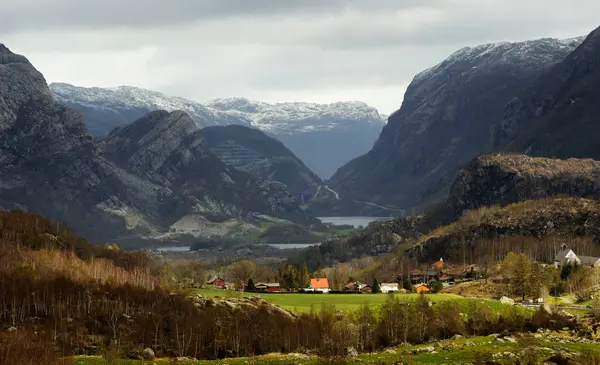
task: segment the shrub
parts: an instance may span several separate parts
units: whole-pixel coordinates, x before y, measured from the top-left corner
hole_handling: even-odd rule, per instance
[[[23,365],[57,365],[61,363],[55,351],[52,343],[42,335],[30,331],[22,330],[17,330],[12,332],[0,334],[0,364]]]

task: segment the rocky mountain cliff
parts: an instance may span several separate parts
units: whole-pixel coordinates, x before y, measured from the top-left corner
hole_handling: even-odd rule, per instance
[[[587,36],[584,42],[561,62],[544,73],[530,89],[514,98],[506,108],[504,118],[495,128],[497,145],[506,145],[508,150],[534,155],[563,158],[574,157],[588,157],[600,160],[600,149],[597,142],[600,135],[600,106],[597,101],[600,97],[600,27]]]
[[[120,167],[136,175],[143,177],[165,190],[158,198],[160,215],[173,222],[187,215],[200,215],[211,220],[220,220],[233,217],[241,217],[248,220],[252,219],[252,213],[260,213],[295,220],[303,218],[297,204],[284,185],[275,181],[257,179],[247,173],[228,167],[206,147],[201,133],[190,116],[182,111],[169,112],[163,111],[154,111],[130,124],[117,128],[99,139],[98,144],[103,156]]]
[[[236,125],[209,127],[202,129],[201,133],[205,140],[206,147],[210,149],[216,156],[228,165],[240,170],[248,172],[261,179],[278,181],[286,185],[292,194],[299,201],[303,200],[308,201],[322,183],[321,179],[312,172],[308,167],[280,142],[257,129]]]
[[[269,104],[241,98],[218,99],[202,104],[182,98],[167,96],[153,91],[127,86],[103,89],[78,87],[62,83],[52,83],[50,87],[57,101],[82,112],[90,129],[94,135],[100,135],[120,125],[132,122],[150,111],[157,110],[182,110],[187,112],[200,128],[214,126],[235,124],[255,127],[282,142],[313,171],[324,178],[329,178],[339,166],[366,152],[372,147],[385,123],[384,119],[379,115],[376,109],[360,102],[343,102],[330,104],[298,103],[285,103]]]
[[[497,205],[503,206],[512,203],[560,195],[576,196],[595,199],[600,199],[600,162],[592,159],[569,159],[565,160],[544,158],[513,154],[494,154],[479,157],[472,161],[468,166],[461,170],[458,177],[451,187],[448,201],[453,217],[458,218],[464,211],[484,206]]]
[[[116,168],[98,156],[96,149],[79,113],[55,103],[43,77],[24,56],[13,54],[6,46],[0,46],[0,207],[7,209],[22,209],[31,211],[66,222],[77,231],[102,240],[108,238],[108,231],[112,236],[124,233],[127,228],[123,219],[106,211],[108,206],[116,210],[126,209],[137,210],[129,198],[127,187],[120,178]],[[108,179],[113,183],[107,184]]]
[[[537,79],[552,67],[566,58],[583,40],[578,38],[567,40],[545,39],[516,43],[499,43],[461,49],[439,64],[417,75],[407,89],[401,109],[390,116],[387,124],[371,151],[340,168],[332,178],[334,187],[343,198],[363,200],[405,208],[444,198],[447,188],[457,175],[460,168],[478,155],[498,148],[494,132],[497,125],[504,117],[506,105],[514,98],[535,85]]]
[[[184,113],[155,112],[130,126],[112,132],[102,140],[99,149],[85,125],[80,113],[56,103],[42,75],[22,56],[14,54],[1,44],[0,49],[0,172],[0,207],[4,209],[24,209],[65,222],[78,233],[97,241],[102,241],[131,235],[152,237],[168,230],[170,225],[188,215],[198,215],[206,219],[266,215],[303,221],[307,220],[285,188],[279,183],[258,180],[250,175],[227,167],[203,145],[195,123]]]

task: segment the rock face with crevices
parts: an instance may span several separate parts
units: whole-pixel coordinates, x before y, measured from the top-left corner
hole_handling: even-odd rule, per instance
[[[600,97],[600,28],[597,28],[571,53],[563,61],[546,71],[530,89],[514,98],[507,107],[503,119],[494,129],[496,133],[495,145],[506,146],[506,150],[538,156],[544,156],[560,158],[581,158],[588,157],[600,160],[600,148],[597,141],[600,136],[600,105],[598,101]]]
[[[566,40],[544,39],[524,42],[489,44],[461,49],[439,64],[415,76],[408,88],[401,109],[391,115],[378,140],[371,151],[341,167],[332,178],[332,186],[341,196],[404,209],[425,204],[430,201],[444,199],[447,187],[451,184],[463,166],[478,155],[503,148],[497,141],[495,128],[505,115],[505,107],[513,99],[529,89],[544,72],[565,59],[581,42],[582,38]]]
[[[240,170],[248,172],[261,179],[278,181],[286,185],[292,194],[299,200],[308,201],[316,192],[319,186],[324,182],[308,168],[305,164],[280,142],[257,129],[239,125],[204,127],[201,132],[209,149],[223,161],[227,164]]]
[[[190,213],[202,215],[207,219],[219,214],[219,219],[234,217],[239,218],[261,214],[301,221],[307,220],[285,188],[279,183],[259,180],[248,174],[230,169],[204,147],[202,137],[189,117],[181,112],[158,112],[150,114],[128,128],[116,130],[98,144],[91,137],[80,113],[56,103],[42,75],[24,58],[0,44],[0,209],[24,209],[64,222],[79,234],[97,242],[119,239],[126,236],[153,237],[169,229],[170,225]]]
[[[575,196],[596,199],[600,199],[600,161],[589,159],[573,159],[562,160],[514,154],[493,154],[478,157],[462,170],[450,189],[448,203],[454,218],[458,218],[464,211],[491,205],[503,205],[529,200],[561,195]]]
[[[249,174],[227,166],[207,148],[201,132],[187,113],[179,112],[154,111],[131,124],[119,127],[99,139],[98,144],[105,158],[133,174],[144,177],[161,188],[157,210],[163,218],[171,222],[189,214],[199,214],[209,218],[245,217],[251,219],[253,212],[299,221],[308,220],[299,209],[298,205],[284,185],[276,181],[260,180]]]

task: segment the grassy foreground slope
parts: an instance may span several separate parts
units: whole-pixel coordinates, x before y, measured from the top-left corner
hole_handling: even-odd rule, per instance
[[[376,353],[362,354],[355,358],[323,358],[301,354],[272,354],[261,356],[241,358],[206,361],[180,360],[176,364],[187,365],[213,365],[224,364],[235,365],[258,364],[283,365],[287,364],[310,365],[317,365],[334,363],[347,365],[356,364],[368,364],[389,365],[401,363],[417,365],[442,364],[458,364],[482,362],[493,360],[500,364],[514,364],[516,359],[531,359],[546,360],[553,357],[557,359],[571,357],[572,361],[567,364],[592,364],[592,361],[600,359],[600,353],[595,353],[598,349],[598,345],[593,343],[566,343],[558,337],[551,340],[543,339],[536,339],[531,337],[517,338],[515,343],[507,341],[496,343],[494,336],[481,336],[468,339],[460,339],[440,341],[435,343],[417,346],[403,346]],[[73,359],[72,365],[105,365],[105,360],[99,357],[78,357]],[[126,360],[115,361],[114,365],[142,365],[142,361]],[[152,362],[158,365],[172,364],[172,360],[164,359],[158,359]],[[429,352],[431,345],[434,350]]]

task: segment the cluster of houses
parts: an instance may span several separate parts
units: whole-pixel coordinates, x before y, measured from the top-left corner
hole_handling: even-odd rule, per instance
[[[213,276],[209,281],[208,279],[207,284],[222,289],[235,289],[235,285],[231,283],[226,282],[224,279],[219,276]],[[255,285],[255,291],[272,292],[280,292],[280,284],[276,282],[274,283],[266,283],[260,282]]]
[[[453,286],[455,282],[467,280],[471,277],[476,269],[475,265],[460,268],[447,265],[442,258],[441,258],[429,267],[419,269],[415,269],[409,272],[409,279],[412,287],[416,293],[430,293],[432,290],[429,285],[433,280],[441,283],[443,287]],[[555,256],[554,263],[555,267],[561,267],[567,264],[575,264],[590,267],[600,267],[600,257],[584,256],[578,255],[564,243]],[[309,287],[302,289],[306,292],[316,292],[329,293],[331,289],[327,278],[312,278]],[[355,281],[351,281],[345,285],[342,290],[351,293],[371,293],[372,289],[371,285]],[[399,293],[408,292],[402,285],[397,282],[380,283],[380,292],[387,293],[395,292]],[[225,289],[235,289],[234,283],[229,283],[219,276],[214,276],[206,283],[215,287]],[[255,285],[255,291],[270,292],[280,292],[280,284],[275,282],[267,283],[260,282]]]
[[[430,293],[431,289],[428,284],[433,280],[439,281],[444,287],[449,286],[454,284],[456,275],[452,271],[450,267],[441,259],[434,263],[430,267],[423,270],[412,270],[409,276],[412,287],[416,293]],[[306,292],[316,292],[329,293],[331,289],[327,278],[312,278],[309,287],[302,289]],[[372,289],[371,285],[352,280],[343,287],[343,291],[351,293],[371,293]],[[402,285],[397,282],[385,282],[380,284],[380,292],[387,293],[395,292],[399,293],[408,292]],[[280,292],[280,283],[266,283],[260,282],[255,285],[255,290],[265,292]],[[213,276],[207,283],[216,287],[226,289],[234,289],[234,284],[227,282],[219,276]]]

